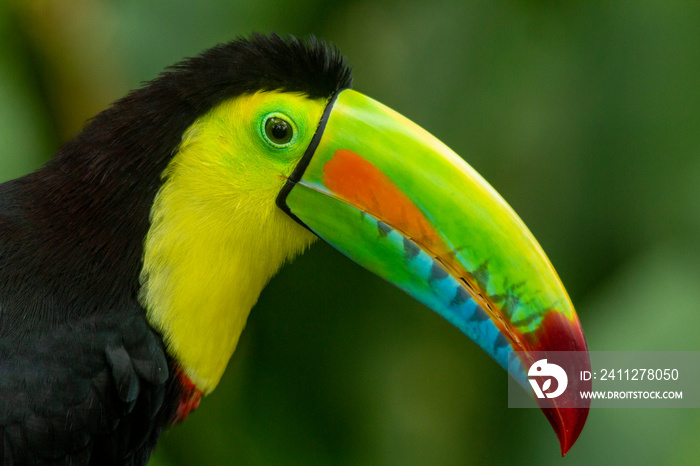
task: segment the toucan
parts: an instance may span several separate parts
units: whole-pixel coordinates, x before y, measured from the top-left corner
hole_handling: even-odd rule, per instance
[[[217,46],[177,64],[99,114],[37,171],[0,185],[0,458],[5,465],[61,464],[82,465],[145,465],[163,430],[184,420],[218,384],[261,290],[280,267],[321,238],[353,260],[408,293],[449,321],[514,375],[513,360],[523,375],[529,355],[541,351],[577,352],[580,368],[589,366],[586,342],[572,303],[549,260],[522,221],[489,184],[448,147],[408,119],[352,88],[351,69],[336,47],[314,38],[254,34]],[[566,452],[580,435],[589,407],[572,406],[565,394],[542,408]]]

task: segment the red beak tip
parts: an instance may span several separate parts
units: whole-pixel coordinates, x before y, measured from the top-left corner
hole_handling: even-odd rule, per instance
[[[566,437],[566,435],[564,435],[560,437],[559,438],[562,458],[565,457],[568,452],[573,445],[573,443],[570,443]]]
[[[561,452],[562,457],[565,457],[568,452],[574,444],[578,437],[578,433],[574,436],[569,433],[565,432],[558,436],[560,444]]]
[[[552,426],[559,440],[562,457],[564,457],[575,443],[584,427],[588,414],[589,408],[543,408],[542,410]]]
[[[574,375],[583,370],[590,371],[590,361],[587,351],[587,344],[577,317],[572,321],[559,312],[550,312],[546,316],[537,333],[533,339],[532,348],[537,352],[533,359],[537,359],[549,356],[546,352],[563,352],[565,358],[559,364],[569,368]],[[580,405],[580,400],[575,400],[575,394],[579,391],[591,391],[591,381],[574,380],[568,389],[567,394],[559,398],[540,403],[540,407],[553,428],[560,442],[562,457],[566,455],[577,440],[586,422],[589,410],[590,402],[584,407],[569,407]]]

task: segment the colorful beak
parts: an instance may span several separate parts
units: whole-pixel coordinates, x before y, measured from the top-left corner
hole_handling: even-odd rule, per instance
[[[566,351],[582,352],[573,371],[590,370],[586,343],[578,318],[563,285],[545,254],[523,222],[493,188],[461,158],[429,133],[385,106],[353,90],[343,90],[329,103],[310,147],[278,197],[278,205],[295,219],[354,261],[397,286],[441,315],[475,342],[527,388],[526,374],[537,352]],[[541,406],[559,438],[563,455],[574,444],[585,423],[589,408],[571,408],[572,402],[565,394]]]

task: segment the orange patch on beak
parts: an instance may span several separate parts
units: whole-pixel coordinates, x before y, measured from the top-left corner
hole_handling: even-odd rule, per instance
[[[435,252],[440,253],[445,251],[444,243],[434,228],[415,204],[383,173],[375,166],[355,152],[345,149],[339,149],[325,165],[323,175],[323,182],[326,187],[350,204],[385,222],[414,240]]]

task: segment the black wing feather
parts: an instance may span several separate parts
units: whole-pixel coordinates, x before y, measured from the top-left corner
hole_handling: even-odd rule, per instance
[[[150,448],[162,428],[172,420],[175,411],[164,404],[169,385],[167,381],[168,368],[160,365],[166,358],[160,337],[149,328],[141,313],[137,312],[125,317],[113,313],[109,319],[56,328],[52,333],[31,334],[20,340],[5,338],[0,341],[0,354],[7,355],[0,362],[0,433],[3,464],[25,465],[55,462],[62,464],[141,464],[147,460]],[[142,338],[124,337],[124,331],[130,332],[139,326]],[[137,372],[135,360],[140,368]]]

